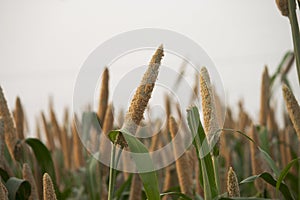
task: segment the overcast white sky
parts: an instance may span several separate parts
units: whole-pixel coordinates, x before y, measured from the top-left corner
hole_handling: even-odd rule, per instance
[[[265,64],[269,65],[269,71],[273,72],[286,51],[292,49],[292,42],[288,20],[280,15],[275,4],[275,0],[198,0],[176,1],[172,0],[156,1],[125,1],[53,0],[49,1],[39,0],[0,0],[0,83],[3,88],[10,107],[14,106],[15,97],[19,95],[25,107],[29,119],[33,121],[35,116],[43,109],[47,109],[49,95],[53,96],[57,110],[61,110],[67,105],[71,105],[73,88],[79,69],[87,57],[98,45],[117,34],[135,29],[149,27],[167,29],[186,35],[203,47],[214,62],[222,77],[229,104],[235,106],[239,98],[243,98],[247,109],[253,116],[259,112],[259,93],[261,73]],[[292,84],[296,90],[297,83],[296,74],[294,69],[291,74]]]

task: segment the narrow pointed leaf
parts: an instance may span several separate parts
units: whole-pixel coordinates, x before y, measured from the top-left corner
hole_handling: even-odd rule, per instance
[[[276,184],[276,190],[278,191],[281,184],[284,178],[285,178],[292,166],[300,160],[300,158],[297,158],[288,163],[282,171],[281,171]]]
[[[138,171],[148,171],[146,172],[139,172],[139,175],[143,183],[144,188],[148,199],[155,200],[160,200],[159,186],[158,183],[157,177],[153,164],[152,160],[147,149],[144,144],[140,142],[137,138],[133,136],[125,130],[117,130],[109,132],[109,136],[110,140],[114,143],[116,143],[118,139],[118,138],[122,137],[125,139],[128,146],[131,152],[131,155],[134,161]]]
[[[261,153],[261,154],[271,168],[275,174],[277,178],[279,176],[280,172],[278,168],[275,163],[275,162],[268,153],[259,147],[258,148]]]
[[[213,199],[217,197],[218,196],[218,192],[215,177],[213,164],[211,156],[211,153],[208,147],[209,147],[208,143],[206,139],[206,136],[201,123],[198,109],[195,105],[187,110],[187,114],[188,122],[191,132],[194,138],[194,139],[193,143],[197,151],[198,159],[200,159],[202,170],[203,183],[205,196],[208,199]]]
[[[277,181],[272,177],[272,175],[266,172],[263,173],[258,175],[251,176],[247,178],[240,182],[240,184],[242,184],[252,182],[258,178],[261,178],[266,182],[274,187],[276,187],[276,185]],[[285,198],[285,199],[289,200],[293,200],[294,199],[289,189],[286,184],[282,183],[281,183],[279,187],[279,190]]]
[[[55,170],[52,158],[50,153],[46,146],[39,140],[35,138],[27,138],[25,141],[31,148],[33,151],[37,161],[40,167],[42,174],[46,173],[46,172],[51,176],[56,194],[57,197],[60,198],[60,193],[58,189],[56,181],[56,177]]]
[[[28,199],[31,193],[31,187],[29,182],[25,180],[16,178],[17,177],[12,177],[8,179],[8,180],[5,184],[6,187],[8,191],[9,199]]]

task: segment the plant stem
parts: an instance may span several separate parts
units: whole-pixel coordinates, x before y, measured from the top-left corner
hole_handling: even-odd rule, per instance
[[[299,27],[296,14],[296,4],[295,0],[288,0],[289,18],[290,23],[292,32],[294,49],[296,60],[296,64],[298,77],[299,83],[300,85],[300,40]]]
[[[115,183],[115,179],[117,171],[116,169],[118,165],[120,159],[121,153],[123,149],[119,149],[117,156],[117,158],[115,161],[116,153],[116,147],[114,144],[112,147],[112,151],[110,165],[111,166],[110,169],[109,181],[108,196],[108,200],[112,200],[113,198],[114,189]]]
[[[219,171],[219,159],[218,161],[219,156],[212,156],[213,162],[214,170],[216,185],[217,191],[219,195],[220,193],[220,186]]]
[[[114,145],[113,144],[112,149],[110,164],[110,168],[109,181],[108,196],[108,200],[112,200],[113,199],[113,195],[115,183],[114,184],[115,180],[115,177],[116,171],[114,167],[115,167],[115,160],[116,146]]]

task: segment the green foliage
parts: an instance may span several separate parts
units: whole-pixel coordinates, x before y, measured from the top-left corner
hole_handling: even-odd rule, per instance
[[[283,182],[283,180],[286,176],[293,165],[297,163],[300,159],[300,158],[296,158],[298,159],[295,159],[288,163],[285,167],[280,173],[278,177],[278,179],[276,185],[276,190],[278,191],[282,182]]]
[[[266,182],[274,187],[276,187],[277,182],[270,173],[265,172],[258,175],[254,175],[247,178],[240,182],[240,184],[242,184],[252,182],[256,180],[257,178],[261,178],[262,179]],[[287,200],[292,200],[294,199],[289,189],[286,184],[282,183],[280,183],[279,188],[279,190]]]
[[[87,162],[86,167],[86,172],[87,187],[89,198],[90,199],[100,199],[100,193],[101,183],[100,174],[99,165],[99,161],[92,156],[91,156]]]
[[[47,173],[49,174],[53,182],[53,183],[57,198],[61,199],[60,193],[57,186],[55,170],[51,154],[45,145],[39,140],[35,138],[27,138],[25,141],[31,148],[34,153],[35,156],[41,170],[42,174]]]
[[[84,112],[82,115],[82,127],[83,137],[83,141],[85,141],[90,134],[90,131],[92,127],[96,129],[99,133],[100,132],[100,128],[98,118],[96,113],[94,112]]]
[[[8,174],[4,169],[0,168],[0,172],[1,180],[2,178],[5,182],[9,179],[9,175]]]
[[[23,199],[25,200],[29,198],[31,191],[31,187],[29,182],[25,180],[19,179],[14,177],[10,177],[5,184],[6,188],[7,188],[8,192],[9,199]]]
[[[299,83],[300,85],[300,38],[299,27],[296,12],[296,0],[288,0],[288,4],[289,16],[288,16],[290,21],[292,33],[294,49],[295,54],[296,58],[296,65],[298,77]]]
[[[202,172],[202,179],[204,179],[199,181],[203,183],[205,199],[213,199],[218,196],[218,192],[216,183],[216,179],[214,171],[214,165],[213,167],[212,157],[210,152],[209,147],[200,119],[200,117],[198,109],[195,105],[187,110],[188,116],[188,121],[191,132],[194,138],[193,143],[196,149],[199,162],[201,166]]]
[[[264,159],[268,164],[275,174],[277,176],[279,176],[279,170],[274,161],[268,153],[259,147],[258,148],[259,150]]]
[[[116,200],[120,200],[124,198],[121,198],[125,195],[123,194],[129,191],[132,179],[132,174],[130,174],[130,176],[128,178],[120,187],[115,193],[115,198]]]
[[[151,158],[145,144],[149,144],[150,139],[140,140],[125,130],[119,130],[111,131],[108,136],[114,144],[111,154],[112,158],[110,171],[109,186],[110,200],[123,200],[128,199],[132,182],[132,173],[126,181],[116,179],[121,177],[123,173],[116,170],[120,156],[125,146],[129,148],[131,154],[144,187],[142,193],[142,199],[158,200],[167,195],[172,199],[178,199],[189,200],[193,199],[200,200],[207,199],[240,200],[249,199],[258,200],[267,198],[249,197],[228,197],[227,193],[219,194],[218,180],[225,175],[228,162],[223,156],[220,164],[211,151],[212,148],[208,142],[201,123],[198,107],[193,106],[187,110],[187,116],[188,124],[193,138],[193,145],[196,150],[198,162],[199,174],[197,178],[204,192],[203,194],[196,194],[192,197],[188,197],[180,192],[180,188],[177,184],[176,186],[160,193],[157,175]],[[245,196],[255,194],[256,190],[253,183],[256,179],[260,178],[270,185],[276,188],[278,198],[295,199],[299,196],[300,179],[298,178],[300,174],[300,166],[296,148],[298,140],[296,134],[290,138],[290,143],[278,140],[277,135],[270,143],[270,134],[266,127],[258,126],[259,140],[257,143],[250,138],[244,132],[231,129],[223,129],[218,131],[238,133],[244,137],[235,137],[231,134],[225,139],[230,142],[229,147],[230,151],[233,155],[230,164],[234,167],[239,179],[245,179],[240,183],[241,194]],[[51,176],[58,199],[82,200],[91,199],[101,199],[101,181],[107,181],[101,179],[101,166],[97,158],[82,150],[86,164],[78,169],[65,169],[63,149],[58,148],[50,152],[47,148],[39,139],[29,138],[24,141],[33,151],[24,151],[26,162],[35,167],[32,171],[37,172],[37,177],[47,172]],[[8,190],[10,199],[28,199],[31,189],[29,182],[21,179],[21,169],[22,163],[12,159],[6,147],[4,147],[4,154],[7,164],[12,170],[8,169],[0,168],[0,174],[1,178]],[[271,172],[266,172],[248,177],[251,172],[251,165],[249,165],[249,151],[245,150],[245,145],[248,141],[254,143],[271,170]],[[90,136],[91,128],[94,128],[99,134],[101,130],[96,112],[83,112],[82,117],[81,125],[79,131],[82,136],[84,141],[91,140]],[[287,64],[293,63],[294,53],[289,51],[284,56],[276,71],[271,77],[270,89],[275,89],[275,79],[290,85],[286,74],[282,73]],[[300,69],[300,57],[299,32],[295,25],[294,10],[289,16],[292,26],[296,60],[297,60],[297,68]],[[291,151],[293,160],[283,167],[280,161],[279,148],[282,143]],[[56,178],[57,174],[63,176],[59,182],[59,187],[62,192],[59,191]],[[142,129],[141,135],[147,136],[147,129]],[[56,141],[62,138],[55,136]],[[293,166],[295,171],[290,172]],[[294,0],[289,0],[289,2],[294,2]],[[263,197],[268,197],[268,193]],[[300,81],[300,75],[298,70],[299,79]],[[292,3],[288,6],[294,6]],[[63,125],[67,127],[68,123]],[[120,176],[116,176],[118,172]],[[37,162],[35,163],[34,156]],[[220,149],[222,152],[222,145]]]
[[[109,134],[109,138],[110,138],[112,142],[116,142],[117,138],[119,138],[121,133],[127,143],[129,148],[132,153],[132,157],[135,162],[138,171],[140,171],[146,169],[147,172],[140,172],[139,175],[143,183],[144,188],[148,199],[155,200],[159,200],[160,198],[158,182],[156,173],[153,165],[152,160],[147,149],[144,144],[140,142],[137,138],[133,136],[125,130],[114,130],[116,131],[111,131]],[[138,156],[142,154],[144,156]]]

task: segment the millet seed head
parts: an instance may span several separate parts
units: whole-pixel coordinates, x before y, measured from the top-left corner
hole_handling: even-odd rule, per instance
[[[290,118],[295,129],[299,139],[300,139],[300,108],[298,103],[294,95],[290,89],[284,84],[282,87],[283,94],[287,110]]]
[[[43,196],[44,200],[55,200],[57,199],[56,196],[52,181],[52,180],[48,173],[45,173],[43,176]]]
[[[233,169],[231,168],[233,167],[230,167],[227,175],[227,186],[228,196],[231,197],[240,197],[240,193],[239,186],[238,182],[237,177]]]

